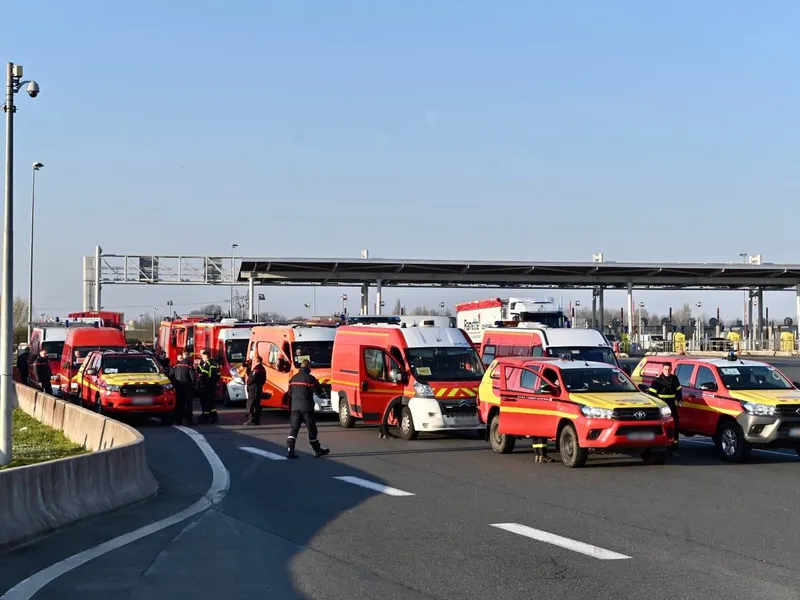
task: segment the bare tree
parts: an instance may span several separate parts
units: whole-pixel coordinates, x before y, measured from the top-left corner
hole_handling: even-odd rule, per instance
[[[392,315],[401,315],[402,313],[402,305],[400,299],[397,299],[395,303],[394,307],[392,311]]]

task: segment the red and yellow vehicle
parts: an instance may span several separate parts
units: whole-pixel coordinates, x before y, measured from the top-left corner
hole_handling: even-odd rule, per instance
[[[185,350],[194,353],[194,333],[196,324],[204,322],[208,322],[212,319],[206,316],[190,316],[177,319],[168,319],[163,321],[160,325],[155,347],[155,352],[165,351],[171,365],[177,362],[181,353]]]
[[[585,466],[590,451],[606,453],[639,453],[646,464],[664,464],[668,447],[674,431],[672,414],[666,403],[641,392],[620,368],[606,363],[543,358],[506,357],[495,360],[488,369],[481,383],[479,394],[479,409],[483,418],[488,424],[488,437],[494,451],[498,453],[512,453],[517,437],[534,437],[554,439],[563,463],[569,467]]]
[[[368,424],[379,424],[384,421],[391,426],[399,426],[401,437],[408,440],[415,439],[420,432],[461,431],[484,429],[477,416],[477,391],[485,369],[464,330],[449,327],[407,326],[388,323],[372,325],[348,325],[337,328],[332,359],[332,409],[338,412],[341,426],[352,427],[357,418]]]
[[[728,462],[744,462],[754,448],[792,448],[800,455],[800,389],[775,367],[763,362],[739,359],[733,354],[727,358],[705,358],[685,356],[649,356],[642,359],[633,372],[632,379],[646,389],[661,372],[665,364],[670,364],[682,387],[682,400],[678,407],[680,434],[690,437],[696,435],[711,437],[722,457]]]
[[[102,327],[113,327],[123,331],[125,330],[124,319],[124,313],[105,311],[82,311],[68,314],[68,320],[74,320],[86,322],[97,322]]]
[[[128,347],[124,333],[119,329],[111,327],[100,327],[83,324],[68,326],[58,373],[63,395],[76,395],[77,385],[75,378],[79,370],[90,352],[97,350],[115,350],[120,351]]]
[[[176,398],[173,386],[162,368],[150,354],[127,349],[121,350],[93,351],[89,353],[75,377],[77,388],[75,393],[81,404],[103,414],[150,416],[157,416],[165,426],[174,424]]]
[[[267,380],[262,391],[269,392],[261,398],[261,406],[288,409],[288,382],[299,370],[303,360],[309,360],[311,372],[319,381],[323,389],[323,397],[315,397],[315,412],[326,413],[333,412],[330,395],[331,381],[331,364],[336,328],[331,326],[319,326],[299,324],[291,325],[271,325],[257,326],[252,329],[249,342],[248,357],[252,361],[256,355],[262,356],[267,373]]]
[[[234,319],[224,319],[219,322],[197,323],[194,329],[194,359],[197,364],[201,361],[201,354],[202,350],[208,350],[220,367],[220,381],[216,396],[221,397],[225,406],[246,401],[246,391],[244,378],[246,371],[244,364],[247,355],[248,343],[253,330],[258,324],[251,322],[238,321]]]

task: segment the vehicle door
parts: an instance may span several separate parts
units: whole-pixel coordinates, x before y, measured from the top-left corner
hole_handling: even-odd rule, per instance
[[[265,365],[267,369],[267,378],[264,390],[269,392],[273,395],[267,400],[262,400],[262,405],[279,407],[283,406],[288,408],[288,378],[284,368],[287,363],[286,359],[282,354],[277,344],[259,340],[256,344],[256,354],[265,358]]]
[[[94,402],[94,397],[99,388],[97,374],[99,370],[101,356],[98,354],[91,356],[82,364],[77,376],[79,388],[79,395],[82,400],[90,403]]]
[[[694,400],[699,396],[699,391],[693,387],[694,381],[694,374],[698,366],[694,363],[678,362],[675,366],[674,372],[681,386],[682,396],[682,400],[677,406],[681,430],[694,432],[698,426],[698,416],[699,410],[693,407]]]
[[[500,368],[505,371],[507,381],[500,394],[501,406],[500,432],[504,434],[538,437],[554,437],[557,423],[555,405],[555,386],[550,382],[542,378],[539,372],[529,367],[520,367],[505,365]]]
[[[356,410],[365,422],[377,422],[381,420],[388,404],[393,399],[404,394],[404,378],[392,378],[393,374],[404,374],[405,370],[390,354],[383,349],[376,347],[363,347],[361,351],[361,379]]]
[[[693,430],[699,433],[707,435],[715,435],[718,417],[716,408],[718,392],[720,384],[713,370],[707,366],[699,365],[696,371],[692,388],[692,395],[690,399],[695,408],[694,413]]]

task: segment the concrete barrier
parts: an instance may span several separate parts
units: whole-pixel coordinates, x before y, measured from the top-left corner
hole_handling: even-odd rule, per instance
[[[6,550],[45,535],[71,523],[152,497],[158,492],[158,484],[148,466],[143,436],[132,427],[40,392],[35,389],[16,383],[17,405],[39,421],[64,433],[67,438],[91,451],[83,455],[0,471],[0,550]]]

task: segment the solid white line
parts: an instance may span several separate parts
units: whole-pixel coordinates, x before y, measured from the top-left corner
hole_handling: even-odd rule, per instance
[[[576,552],[601,560],[614,560],[631,559],[632,557],[563,537],[543,531],[535,529],[516,523],[502,523],[498,524],[492,524],[491,526],[540,541],[564,548]]]
[[[253,447],[239,447],[239,449],[249,453],[263,457],[272,460],[286,460],[288,459],[284,456]]]
[[[793,458],[798,459],[798,455],[782,451],[778,451],[762,449],[755,448],[751,451],[780,456],[786,458]],[[681,443],[695,444],[708,445],[714,445],[713,441],[681,439]]]
[[[63,560],[27,578],[0,596],[0,600],[29,600],[45,586],[66,573],[98,557],[159,531],[176,524],[205,511],[221,502],[229,489],[230,479],[229,473],[220,459],[208,443],[204,436],[192,429],[181,426],[174,427],[189,436],[198,446],[207,460],[212,470],[212,482],[206,494],[191,506],[171,516],[115,538]]]
[[[369,489],[380,492],[387,495],[399,497],[402,496],[414,496],[415,494],[374,482],[360,478],[351,476],[336,476],[332,478],[339,480]]]

